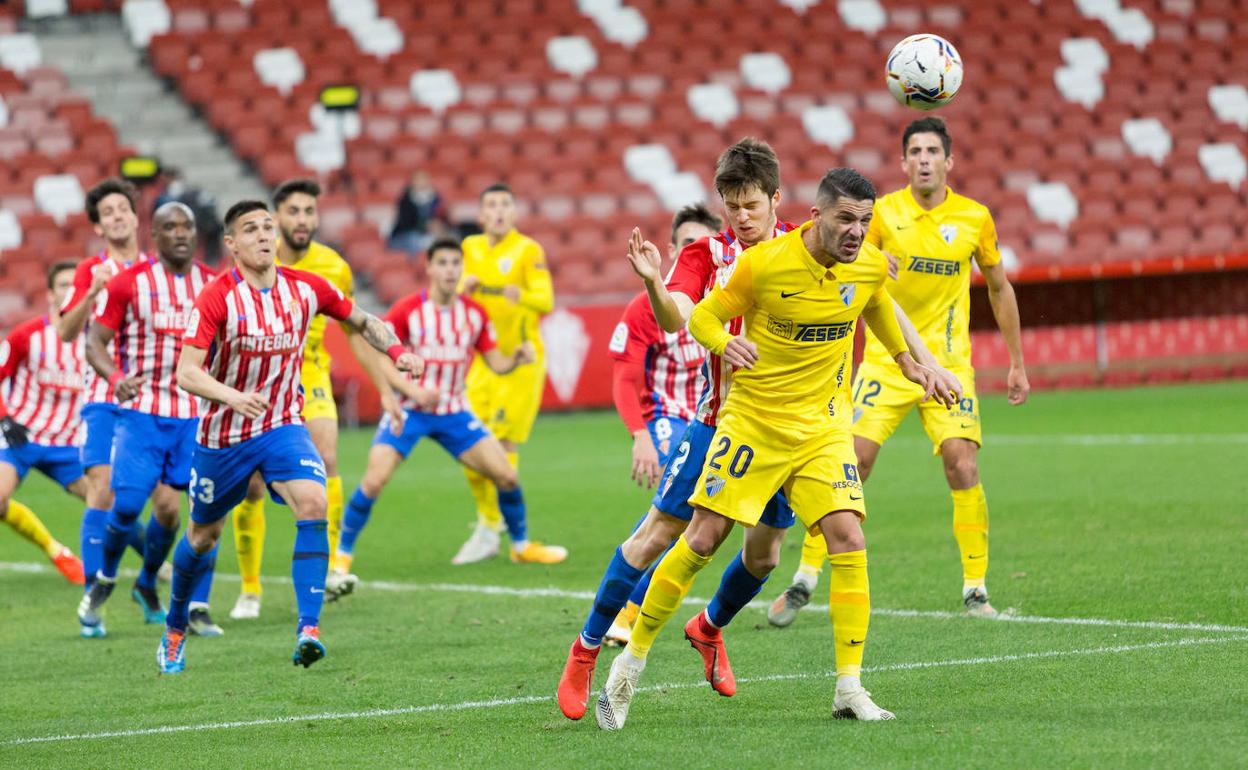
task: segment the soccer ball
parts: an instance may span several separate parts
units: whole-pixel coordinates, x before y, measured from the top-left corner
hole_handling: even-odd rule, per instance
[[[917,34],[905,38],[894,47],[888,57],[886,67],[886,82],[891,93],[903,105],[923,110],[931,110],[946,104],[953,99],[961,85],[963,74],[962,61],[955,47],[942,37],[932,34]]]

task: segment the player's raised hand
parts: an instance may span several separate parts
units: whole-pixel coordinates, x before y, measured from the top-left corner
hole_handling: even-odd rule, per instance
[[[1011,405],[1020,405],[1027,400],[1030,390],[1030,386],[1024,367],[1011,367],[1007,375],[1008,403]]]
[[[634,442],[632,452],[632,464],[630,478],[640,486],[651,488],[656,484],[661,474],[657,451],[647,429],[643,429],[634,433]]]
[[[0,419],[0,435],[3,435],[6,445],[10,448],[16,449],[26,445],[29,441],[29,431],[25,426],[15,420],[10,415],[6,415]]]
[[[537,358],[535,349],[533,345],[530,341],[526,340],[517,347],[514,354],[515,362],[515,366],[519,366],[535,362]]]
[[[395,361],[395,366],[399,371],[408,373],[417,377],[424,372],[425,363],[423,359],[411,352],[403,352]]]
[[[132,376],[118,381],[114,389],[114,394],[119,402],[127,401],[137,396],[139,388],[149,379],[145,376]]]
[[[630,263],[635,273],[646,283],[653,283],[661,279],[662,256],[658,248],[652,243],[643,239],[639,228],[634,228],[630,236],[627,254]]]
[[[888,267],[888,276],[890,279],[897,280],[899,273],[899,259],[894,255],[885,251],[883,252],[887,259]]]
[[[227,405],[236,412],[250,419],[255,419],[263,415],[270,407],[269,401],[261,394],[254,392],[240,392],[229,401]]]
[[[503,297],[513,304],[517,304],[521,297],[521,288],[515,285],[507,285],[503,287],[501,292]]]
[[[722,358],[735,368],[751,369],[758,359],[757,345],[743,336],[738,336],[727,342]]]

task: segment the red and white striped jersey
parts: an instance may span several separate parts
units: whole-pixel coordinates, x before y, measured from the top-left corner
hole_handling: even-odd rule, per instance
[[[630,301],[609,342],[610,355],[616,360],[643,366],[646,392],[643,401],[645,422],[661,417],[674,417],[686,421],[693,420],[703,383],[702,368],[706,352],[684,328],[675,333],[663,332],[656,319],[645,292]]]
[[[83,372],[86,367],[83,353],[84,341],[81,337],[70,343],[62,342],[57,329],[45,315],[25,322],[15,327],[0,345],[0,378],[5,384],[3,402],[0,406],[0,416],[8,415],[28,429],[31,442],[48,446],[73,446],[78,434]]]
[[[403,345],[425,361],[425,369],[415,383],[421,387],[439,391],[440,399],[435,407],[420,407],[405,398],[403,408],[441,415],[464,411],[469,408],[464,393],[466,376],[475,351],[483,354],[497,347],[492,324],[483,306],[466,296],[457,295],[449,306],[439,306],[428,297],[428,292],[424,290],[400,299],[384,317]]]
[[[72,308],[85,299],[97,271],[103,271],[111,278],[136,263],[124,263],[111,259],[106,251],[102,251],[97,254],[82,260],[78,265],[74,273],[72,289],[61,306],[62,313]],[[106,380],[98,377],[93,368],[88,365],[84,367],[84,404],[99,403],[115,403],[111,387]],[[123,368],[118,352],[125,342],[121,332],[109,345],[108,352],[114,359],[114,363]],[[105,298],[102,292],[95,297],[95,306],[88,315],[88,322],[83,329],[84,339],[89,329],[90,319],[103,310]],[[141,253],[137,262],[141,262],[149,258],[146,254]]]
[[[175,274],[156,258],[149,258],[125,270],[109,281],[101,295],[105,307],[96,314],[95,321],[119,333],[125,331],[119,357],[126,362],[125,376],[146,376],[135,397],[118,405],[156,416],[189,419],[198,417],[196,398],[178,387],[176,381],[176,365],[196,297],[213,277],[212,271],[200,262],[193,262],[186,276]]]
[[[303,393],[300,384],[303,349],[310,323],[317,312],[342,321],[349,317],[354,305],[340,291],[319,275],[279,266],[273,287],[261,290],[249,285],[236,267],[210,281],[196,299],[183,343],[209,351],[205,368],[215,379],[239,391],[259,393],[267,399],[271,408],[255,419],[245,417],[226,405],[200,399],[197,443],[212,449],[232,446],[283,425],[302,424]]]
[[[670,292],[681,291],[696,302],[707,296],[715,285],[724,286],[735,268],[737,258],[745,249],[730,228],[713,236],[695,241],[681,250],[665,284]],[[719,410],[725,399],[731,382],[732,368],[717,355],[708,353],[703,370],[705,381],[695,417],[706,425],[713,426],[717,424]],[[743,319],[739,317],[731,320],[725,327],[730,334],[737,336],[745,332]],[[778,220],[771,237],[775,237],[794,228],[792,224]]]

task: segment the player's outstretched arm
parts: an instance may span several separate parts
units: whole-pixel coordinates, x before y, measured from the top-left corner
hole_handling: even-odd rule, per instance
[[[911,321],[894,299],[893,304],[895,316],[911,356],[922,366],[932,370],[936,378],[937,384],[936,392],[938,399],[944,403],[947,399],[946,393],[953,392],[957,401],[962,398],[963,388],[958,378],[938,363],[935,357],[927,347]]]
[[[100,377],[106,380],[113,386],[116,397],[119,402],[127,401],[136,396],[139,388],[148,378],[142,376],[125,377],[124,373],[115,364],[114,360],[107,350],[107,346],[114,339],[115,331],[101,322],[92,325],[86,339],[85,354],[87,361]]]
[[[57,324],[57,331],[63,342],[71,342],[80,335],[87,321],[96,297],[109,281],[110,277],[106,271],[98,268],[93,275],[85,296],[70,308],[61,312]]]
[[[354,305],[344,322],[350,329],[358,333],[374,349],[389,356],[398,370],[416,375],[420,374],[424,368],[424,361],[414,354],[406,351],[395,334],[382,320]]]
[[[1002,265],[998,263],[986,267],[981,265],[981,271],[986,281],[990,303],[997,324],[1006,344],[1010,359],[1010,368],[1007,376],[1008,402],[1012,405],[1025,403],[1031,388],[1026,374],[1021,341],[1021,325],[1016,295]]]
[[[363,369],[368,378],[378,390],[382,410],[389,415],[392,423],[401,425],[404,418],[404,413],[398,399],[394,395],[395,388],[388,370],[394,371],[395,376],[403,378],[390,364],[386,356],[380,355],[359,335],[348,329],[347,338],[353,354]]]
[[[527,340],[517,347],[512,356],[505,355],[496,347],[491,348],[482,354],[484,361],[493,372],[500,375],[508,374],[518,367],[536,361],[536,351],[531,342]]]
[[[252,392],[241,392],[222,383],[210,375],[204,368],[208,350],[184,342],[177,365],[176,377],[178,386],[189,393],[211,401],[225,405],[247,418],[254,419],[264,414],[272,405],[260,394]]]
[[[939,401],[947,406],[957,402],[959,396],[949,386],[948,382],[937,376],[936,371],[919,364],[907,349],[907,343],[898,320],[896,304],[886,290],[881,286],[873,294],[864,308],[862,315],[871,330],[897,362],[904,376],[924,388],[923,401],[935,394]]]

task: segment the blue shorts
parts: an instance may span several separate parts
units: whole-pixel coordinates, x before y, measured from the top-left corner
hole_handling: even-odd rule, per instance
[[[32,443],[28,443],[19,448],[0,447],[0,462],[9,464],[15,468],[20,482],[32,468],[38,470],[46,476],[65,488],[74,482],[83,477],[83,468],[80,459],[78,446],[51,446]]]
[[[218,449],[212,449],[195,444],[190,481],[191,518],[198,524],[211,524],[223,518],[245,498],[251,476],[258,470],[276,502],[283,502],[271,489],[274,482],[304,479],[325,484],[326,474],[323,462],[311,440],[306,427],[301,425],[284,425],[232,446]]]
[[[86,430],[85,439],[80,449],[80,457],[82,468],[87,469],[97,466],[112,464],[112,450],[115,425],[119,410],[116,404],[99,402],[84,405],[81,410],[81,420]]]
[[[443,415],[433,414],[407,409],[402,433],[395,437],[390,429],[391,423],[388,414],[383,416],[373,440],[373,445],[383,444],[394,448],[405,459],[420,439],[429,436],[451,455],[457,458],[483,439],[491,435],[480,420],[469,410]]]
[[[648,422],[647,427],[658,454],[660,466],[666,466],[673,456],[676,449],[689,424],[688,422],[674,417],[659,417]]]
[[[690,423],[678,445],[675,454],[665,470],[652,504],[658,510],[673,517],[688,521],[692,518],[693,509],[688,502],[701,475],[708,450],[716,429],[696,420]],[[795,515],[783,493],[779,491],[767,502],[759,522],[779,529],[791,527],[795,522]]]
[[[198,420],[157,416],[126,408],[119,408],[114,435],[111,486],[115,493],[136,492],[140,498],[147,498],[159,482],[184,491],[189,484]]]

